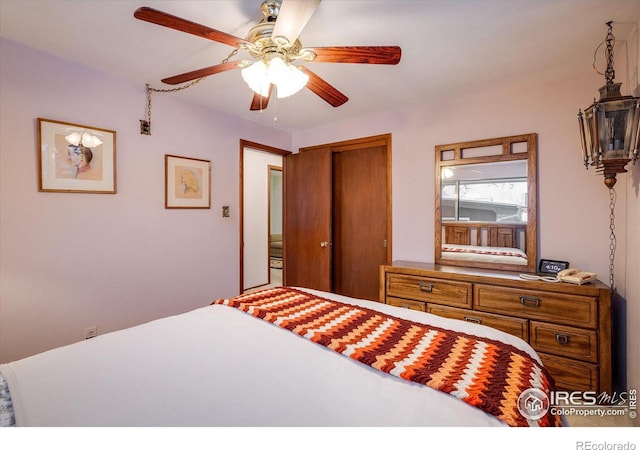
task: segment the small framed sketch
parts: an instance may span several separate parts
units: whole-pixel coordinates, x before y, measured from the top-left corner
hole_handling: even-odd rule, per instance
[[[169,209],[174,208],[199,208],[210,209],[211,205],[211,182],[210,178],[211,172],[211,166],[210,161],[171,155],[165,155],[165,208]]]
[[[71,123],[38,118],[39,192],[92,193],[99,193],[116,194],[116,131],[109,130]]]

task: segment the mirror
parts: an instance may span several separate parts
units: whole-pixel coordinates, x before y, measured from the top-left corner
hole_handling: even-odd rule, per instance
[[[530,272],[536,272],[537,252],[537,161],[536,156],[537,134],[527,134],[436,146],[435,259],[436,264]]]

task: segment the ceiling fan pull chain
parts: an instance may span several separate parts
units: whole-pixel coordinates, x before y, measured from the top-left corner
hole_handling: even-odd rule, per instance
[[[276,94],[274,97],[275,112],[273,120],[275,122],[279,121],[278,120],[278,97]],[[274,87],[275,90],[277,95],[277,90],[278,88],[276,84]]]

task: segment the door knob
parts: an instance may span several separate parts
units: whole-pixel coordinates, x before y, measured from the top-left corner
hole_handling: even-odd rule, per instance
[[[323,248],[327,248],[329,246],[329,242],[327,241],[322,241],[320,244],[321,247]]]

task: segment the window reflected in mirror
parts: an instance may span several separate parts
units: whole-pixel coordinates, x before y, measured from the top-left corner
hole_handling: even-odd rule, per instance
[[[467,221],[513,223],[527,223],[527,165],[526,160],[445,167],[441,171],[442,187],[441,195],[442,221]]]
[[[435,255],[436,263],[473,267],[492,268],[535,272],[537,239],[536,214],[536,173],[535,134],[436,146],[436,177],[437,181]]]

